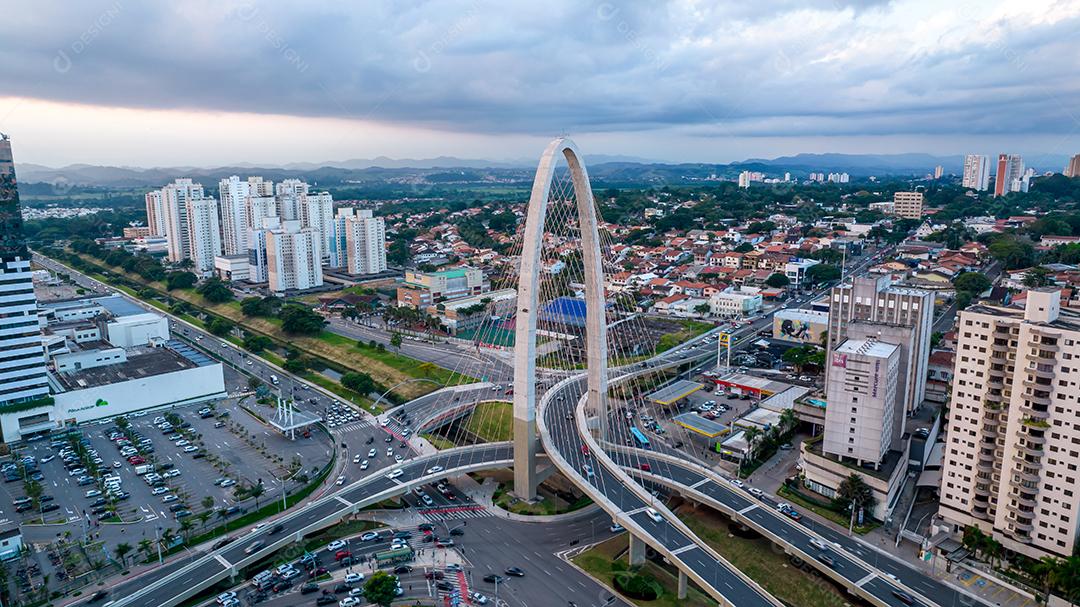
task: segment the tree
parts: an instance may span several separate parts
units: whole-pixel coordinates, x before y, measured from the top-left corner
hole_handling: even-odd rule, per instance
[[[207,495],[201,500],[201,504],[205,510],[210,510],[213,508],[215,501],[213,496]]]
[[[144,555],[144,560],[148,561],[152,556],[154,548],[152,540],[144,538],[138,542],[138,551]]]
[[[390,342],[390,346],[400,349],[401,345],[402,345],[403,339],[400,333],[394,332],[391,337]]]
[[[1047,286],[1052,283],[1051,273],[1048,269],[1041,267],[1035,267],[1026,272],[1022,281],[1024,286],[1030,288],[1037,288]]]
[[[1060,561],[1056,557],[1050,556],[1043,556],[1032,568],[1032,573],[1036,578],[1042,582],[1042,586],[1047,600],[1048,601],[1050,593],[1056,582],[1056,578],[1060,565]]]
[[[744,242],[735,247],[732,251],[739,253],[746,253],[750,252],[754,250],[754,246],[750,243]]]
[[[223,318],[217,317],[213,317],[206,325],[207,330],[212,334],[218,336],[224,336],[229,334],[235,327],[234,323]]]
[[[307,370],[310,361],[303,357],[297,357],[286,360],[282,366],[284,370],[294,374],[300,374]]]
[[[787,349],[781,356],[782,360],[786,363],[795,366],[797,371],[801,372],[805,366],[817,363],[815,355],[818,353],[818,349],[812,345],[804,345]]]
[[[254,498],[255,502],[255,507],[257,511],[259,504],[259,499],[265,492],[265,488],[261,482],[250,487],[247,491],[248,496]]]
[[[245,316],[268,317],[272,316],[277,309],[281,307],[282,303],[280,299],[272,296],[265,297],[248,297],[243,299],[240,303],[242,312]]]
[[[381,570],[376,572],[364,583],[364,597],[369,601],[381,607],[389,607],[396,596],[398,582],[396,577],[389,574]]]
[[[282,322],[282,328],[286,333],[305,335],[317,335],[322,329],[325,324],[324,318],[305,306],[290,304],[281,308],[278,315]]]
[[[974,272],[964,272],[955,277],[952,282],[954,287],[957,291],[961,291],[969,293],[973,296],[983,293],[992,286],[992,281],[982,273]]]
[[[126,555],[132,551],[133,547],[129,544],[125,542],[123,542],[116,545],[114,552],[117,557],[120,561],[122,567],[126,566]]]
[[[209,519],[213,516],[213,512],[209,510],[204,510],[196,515],[200,522],[203,529],[205,530],[206,525]]]
[[[785,275],[781,273],[774,273],[766,278],[765,283],[768,286],[774,288],[782,288],[788,286],[790,283],[790,279]]]
[[[828,281],[840,279],[841,273],[841,269],[835,265],[822,263],[809,267],[805,273],[805,280],[811,284],[817,284]]]
[[[364,395],[369,394],[377,389],[377,384],[371,376],[362,372],[348,372],[343,375],[340,382],[343,386],[360,394]]]
[[[223,303],[231,300],[235,297],[232,291],[220,278],[209,278],[196,288],[196,292],[203,296],[205,300],[211,303]]]
[[[701,303],[694,307],[694,311],[698,314],[702,316],[706,315],[711,311],[711,307],[709,303]]]
[[[179,526],[181,536],[186,540],[189,539],[191,531],[194,529],[194,523],[190,517],[181,519]]]
[[[194,273],[185,271],[170,272],[165,275],[166,279],[166,289],[169,291],[176,289],[188,289],[194,286],[197,281],[197,277]]]
[[[257,353],[269,349],[273,346],[273,341],[268,337],[251,333],[245,333],[243,341],[243,347],[250,352]]]
[[[857,517],[859,508],[867,512],[873,511],[876,501],[871,488],[865,481],[862,475],[853,472],[841,482],[837,489],[837,493],[834,502],[838,509],[846,510],[851,509],[852,517]]]

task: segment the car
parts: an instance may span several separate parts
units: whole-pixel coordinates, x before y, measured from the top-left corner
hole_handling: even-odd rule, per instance
[[[172,478],[177,477],[181,475],[181,471],[177,469],[173,469],[164,473],[163,476],[165,478]]]
[[[377,451],[373,448],[369,449],[368,456],[368,458],[375,458],[377,455]]]
[[[583,455],[588,456],[590,455],[590,451],[588,445],[583,444],[581,448]]]
[[[505,578],[496,574],[489,574],[483,577],[483,581],[490,583],[501,583],[505,581]]]
[[[583,463],[581,467],[586,477],[590,478],[594,477],[594,473],[591,465],[587,463]]]
[[[643,464],[639,464],[639,469],[643,471],[650,472],[651,470],[651,465],[647,463],[641,463]]]
[[[328,544],[326,550],[329,552],[336,552],[344,548],[348,544],[343,540],[334,540]]]
[[[339,475],[335,481],[335,485],[340,486],[344,484],[345,482],[345,476],[343,475]]]
[[[448,532],[452,536],[463,536],[464,534],[464,530],[460,527],[455,527]]]
[[[108,590],[100,590],[96,592],[89,598],[88,602],[93,603],[98,602],[102,600],[108,596]]]
[[[183,448],[183,452],[188,453],[192,453],[198,451],[199,448],[193,445],[190,445]]]
[[[622,525],[621,525],[617,523],[613,523],[609,528],[610,532],[614,533],[618,533],[626,530],[625,529]]]
[[[426,470],[427,474],[435,474],[444,470],[443,466],[435,465]]]
[[[413,571],[413,567],[409,565],[402,564],[397,566],[393,569],[393,573],[400,575],[407,574]]]
[[[797,521],[801,521],[802,516],[799,512],[792,508],[789,508],[783,511],[783,513],[793,520]]]
[[[237,598],[237,593],[232,591],[228,591],[220,594],[216,597],[216,601],[218,604],[222,604],[227,601]]]
[[[902,602],[907,605],[915,605],[916,601],[914,597],[906,592],[898,589],[893,589],[892,593],[896,598]]]
[[[118,461],[113,461],[112,463],[112,467],[115,468],[120,468],[122,467],[122,463]]]
[[[281,577],[286,581],[291,580],[301,575],[300,571],[294,568],[290,568],[284,572],[280,573]]]
[[[663,518],[660,514],[655,508],[650,507],[646,509],[647,515],[655,522],[659,523],[663,522]]]
[[[394,455],[394,458],[396,463],[400,463],[403,461],[403,457],[400,455]]]
[[[360,536],[361,541],[367,542],[376,540],[380,537],[378,533],[373,531],[368,531]]]
[[[367,470],[369,467],[369,460],[365,459],[361,461],[360,465],[360,469],[363,470]]]
[[[257,540],[248,546],[245,550],[245,554],[251,554],[259,550],[265,546],[265,542],[262,540]]]
[[[236,481],[232,479],[228,479],[226,480],[220,484],[220,487],[226,488],[229,487],[236,485]]]
[[[364,594],[364,590],[361,586],[357,588],[354,588],[349,591],[348,595],[351,597],[362,597]]]
[[[270,528],[267,535],[274,535],[284,530],[284,524],[279,523]]]
[[[354,607],[362,604],[360,599],[353,597],[347,597],[338,602],[339,607]]]
[[[505,569],[505,573],[510,576],[517,577],[523,577],[525,574],[524,570],[516,566],[512,566]]]
[[[819,550],[823,552],[828,550],[829,546],[825,542],[818,538],[811,538],[809,541],[810,544]]]
[[[351,552],[348,550],[339,550],[334,554],[335,560],[340,562],[343,559],[351,557]]]
[[[456,572],[454,573],[460,572],[463,570],[460,564],[454,563],[450,563],[445,566],[445,570],[449,572]]]
[[[364,581],[365,577],[363,573],[353,572],[347,574],[344,579],[344,583],[349,584],[357,584]]]
[[[435,587],[440,590],[446,591],[450,591],[454,590],[454,586],[446,580],[435,581]]]
[[[334,596],[330,595],[320,595],[316,600],[315,604],[318,606],[324,606],[337,604],[337,600]]]
[[[84,497],[91,498],[97,497],[102,495],[102,492],[99,490],[87,490]]]
[[[300,591],[301,594],[308,594],[320,591],[319,590],[319,585],[313,582],[308,582],[301,586]]]
[[[748,490],[749,493],[754,496],[760,499],[763,495],[763,491],[761,489],[754,487],[750,487]]]
[[[390,479],[395,479],[403,475],[403,470],[401,469],[396,469],[385,476]]]
[[[730,479],[729,483],[736,487],[740,488],[744,487],[744,482],[738,479]]]
[[[438,548],[447,548],[452,547],[455,545],[454,541],[450,539],[445,540],[435,539],[435,546]]]
[[[392,443],[394,439],[395,438],[391,435],[386,437],[384,442],[388,443]]]
[[[469,596],[474,604],[483,605],[487,604],[489,599],[484,595],[478,592],[471,592]]]
[[[164,503],[168,503],[173,502],[178,500],[177,496],[173,494],[167,494],[162,497],[162,502]]]

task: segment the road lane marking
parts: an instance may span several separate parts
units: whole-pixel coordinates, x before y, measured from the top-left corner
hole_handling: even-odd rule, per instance
[[[701,486],[707,483],[712,482],[707,478],[703,478],[703,479],[691,485],[690,486],[691,489],[696,489]]]
[[[685,546],[684,546],[673,551],[672,552],[673,555],[677,555],[687,551],[699,547],[695,544],[690,544]]]
[[[759,507],[759,504],[754,503],[738,511],[738,514],[743,515]]]

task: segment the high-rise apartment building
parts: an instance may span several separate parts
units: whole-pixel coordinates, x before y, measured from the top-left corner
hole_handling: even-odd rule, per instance
[[[267,230],[265,235],[269,289],[276,294],[313,288],[323,285],[322,268],[322,237],[319,231],[310,227],[303,227],[299,220],[281,222],[279,227]]]
[[[892,446],[893,426],[897,422],[898,389],[902,349],[897,345],[870,338],[866,339],[848,339],[834,349],[828,363],[827,386],[828,400],[822,449],[825,453],[855,461],[860,466],[866,463],[879,464]]]
[[[328,246],[327,254],[328,266],[332,268],[344,268],[348,265],[347,221],[355,216],[355,207],[342,207],[337,209],[336,213],[331,222],[329,232],[326,239]]]
[[[976,526],[1002,543],[1005,548],[1037,559],[1047,555],[1070,557],[1076,548],[1080,507],[1080,404],[1080,314],[1060,307],[1060,291],[1053,289],[1031,289],[1023,310],[983,304],[973,305],[960,313],[952,395],[945,426],[946,440],[941,482],[939,515],[958,532],[966,525]]]
[[[297,179],[286,179],[276,184],[275,189],[277,204],[277,215],[284,221],[300,220],[299,212],[300,200],[309,193],[309,184]]]
[[[963,172],[962,187],[973,189],[979,191],[985,191],[989,185],[989,158],[985,155],[969,154],[965,156]]]
[[[248,240],[248,281],[255,283],[268,283],[269,269],[267,235],[271,229],[280,229],[281,223],[279,216],[274,215],[256,218],[255,226],[249,231]]]
[[[264,197],[272,197],[274,194],[274,182],[265,180],[263,177],[255,176],[249,176],[247,180],[249,192],[251,196]]]
[[[1076,154],[1069,161],[1064,170],[1064,175],[1067,177],[1080,177],[1080,154]]]
[[[187,231],[187,241],[189,245],[187,256],[193,263],[193,271],[201,275],[208,275],[214,271],[214,259],[221,254],[221,245],[220,224],[217,201],[212,198],[187,199],[186,227]]]
[[[934,170],[934,179],[939,180],[942,178],[944,171],[943,165],[937,165]]]
[[[187,200],[196,200],[206,198],[201,184],[197,184],[188,178],[181,178],[165,186],[156,193],[159,197],[164,221],[164,235],[168,242],[168,260],[174,263],[190,257],[190,246],[187,226],[188,216]]]
[[[320,234],[322,239],[321,248],[324,262],[328,261],[330,253],[333,228],[332,224],[334,220],[333,211],[333,198],[327,191],[317,193],[310,193],[302,196],[299,203],[299,216],[302,226],[317,230]]]
[[[152,191],[145,194],[145,199],[147,219],[147,226],[150,230],[150,235],[163,236],[166,234],[166,214],[163,205],[163,200],[161,191]]]
[[[245,226],[248,231],[255,229],[262,229],[264,218],[273,217],[277,217],[277,205],[274,196],[258,196],[252,195],[248,197],[245,206]]]
[[[922,214],[924,196],[922,192],[894,192],[894,215],[907,219],[922,219]]]
[[[1007,193],[1012,192],[1020,191],[1020,185],[1024,172],[1024,164],[1021,155],[999,154],[996,168],[994,196],[1001,196]]]
[[[247,253],[247,234],[250,227],[247,221],[247,201],[250,195],[250,185],[248,181],[241,181],[239,177],[234,175],[219,182],[219,197],[222,243],[225,255],[229,256]]]
[[[49,396],[49,386],[46,369],[46,361],[40,329],[37,300],[34,292],[31,268],[31,256],[24,239],[22,218],[10,139],[0,132],[0,271],[4,275],[0,285],[0,348],[3,352],[0,362],[0,404],[24,403]]]
[[[372,211],[361,209],[356,211],[354,215],[345,219],[346,252],[348,272],[352,274],[373,274],[387,270],[386,253],[385,223],[382,218],[373,217]]]

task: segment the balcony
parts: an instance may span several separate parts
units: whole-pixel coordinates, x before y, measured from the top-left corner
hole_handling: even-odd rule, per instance
[[[1027,459],[1018,452],[1013,454],[1012,459],[1014,462],[1033,469],[1041,469],[1042,465],[1041,458]]]
[[[1028,444],[1042,448],[1042,446],[1046,444],[1046,435],[1040,430],[1035,430],[1024,426],[1025,429],[1019,433],[1023,440]],[[1039,432],[1038,434],[1034,434],[1033,432]]]
[[[1012,477],[1010,477],[1010,483],[1022,488],[1022,482],[1037,483],[1040,479],[1040,478],[1036,470],[1027,468],[1021,466],[1013,469],[1013,475],[1019,477],[1019,481]]]
[[[1004,382],[1002,377],[992,376],[987,379],[986,386],[988,388],[1000,390],[1004,388]]]
[[[980,460],[976,464],[976,470],[979,472],[992,473],[994,469],[994,465],[993,461],[982,461],[980,457]]]
[[[1008,353],[1011,349],[1008,343],[1000,344],[995,342],[991,344],[991,351],[998,353]]]
[[[1017,452],[1036,458],[1040,458],[1044,455],[1044,451],[1041,446],[1036,446],[1029,444],[1024,441],[1018,441],[1016,445]]]
[[[973,491],[976,499],[983,498],[979,501],[986,501],[989,497],[991,493],[989,486],[983,487],[977,484],[976,484]]]
[[[1023,368],[1026,372],[1034,374],[1038,378],[1050,379],[1051,380],[1055,378],[1055,374],[1052,368],[1048,370],[1035,365],[1034,365]]]
[[[978,455],[978,461],[983,462],[992,463],[996,461],[996,459],[993,452],[988,453],[980,451]]]
[[[1037,501],[1033,497],[1027,497],[1023,494],[1019,494],[1012,492],[1009,497],[1019,505],[1014,507],[1011,500],[1006,508],[1025,515],[1033,515],[1034,509],[1037,505]],[[1023,510],[1019,507],[1027,508],[1027,510]]]
[[[1042,392],[1044,393],[1026,393],[1022,395],[1023,398],[1038,405],[1046,406],[1050,406],[1052,403],[1049,393]]]
[[[1030,404],[1025,402],[1020,408],[1021,413],[1031,420],[1038,422],[1045,422],[1050,416],[1049,410],[1036,408]],[[1029,419],[1025,419],[1024,422],[1027,423]]]
[[[1048,363],[1054,361],[1055,357],[1052,352],[1050,352],[1044,349],[1033,353],[1029,350],[1026,351],[1025,356],[1027,360],[1038,363]]]

